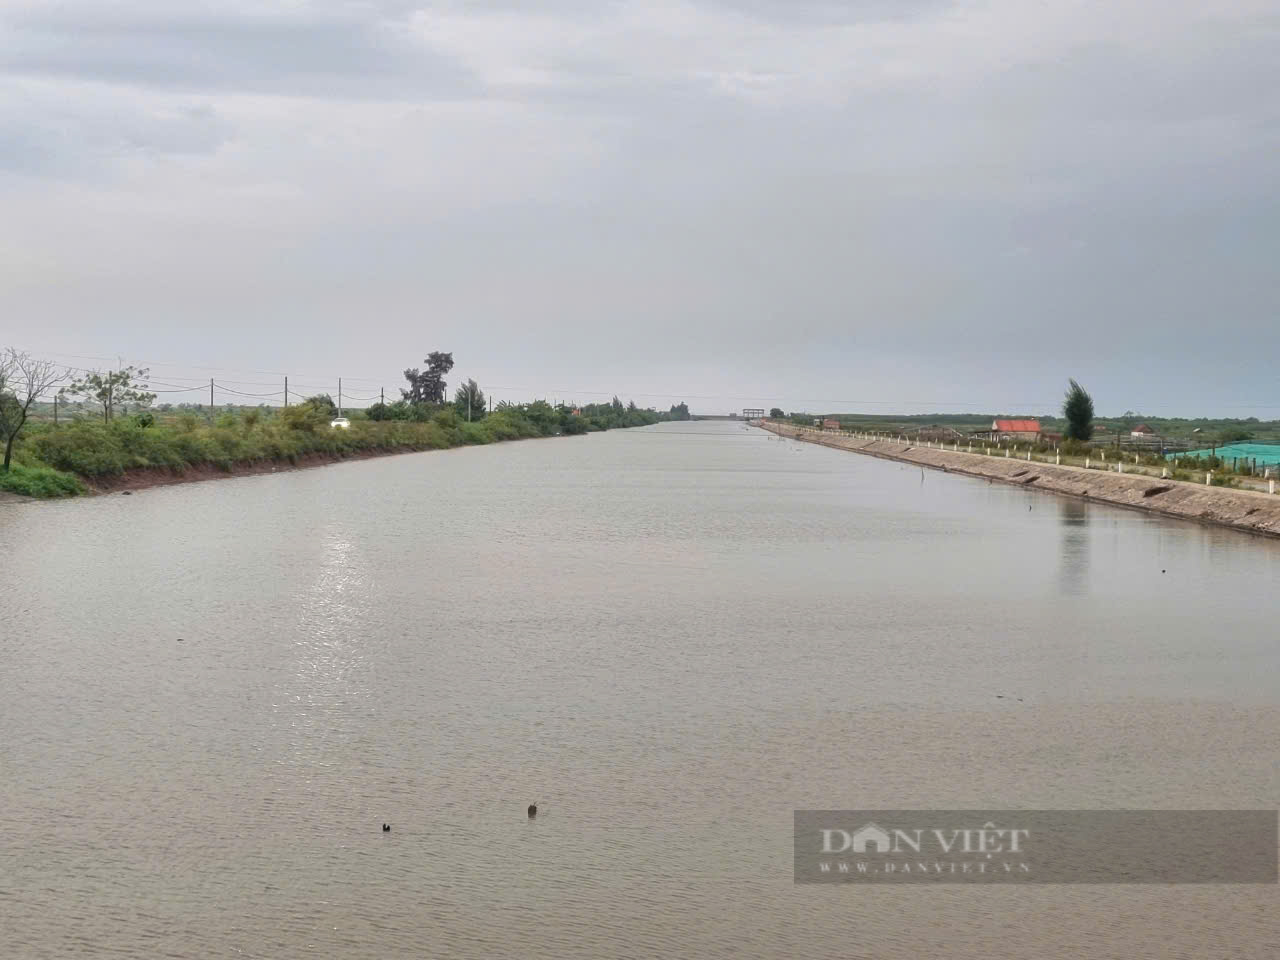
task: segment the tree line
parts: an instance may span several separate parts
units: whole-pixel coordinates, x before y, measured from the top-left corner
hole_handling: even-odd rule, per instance
[[[64,495],[82,490],[77,477],[95,478],[138,467],[165,467],[177,470],[206,463],[229,469],[241,463],[322,453],[338,455],[367,450],[432,449],[529,437],[569,435],[690,418],[684,403],[664,413],[613,397],[609,402],[578,405],[537,400],[525,403],[500,402],[494,406],[473,378],[458,385],[449,399],[446,376],[455,364],[451,352],[430,352],[422,366],[407,369],[400,399],[349,412],[350,429],[333,429],[339,410],[331,395],[321,392],[284,407],[187,404],[153,406],[148,369],[129,366],[113,371],[90,371],[73,379],[71,370],[11,349],[0,353],[0,440],[5,444],[0,488],[35,495]],[[92,405],[94,417],[72,416],[59,425],[30,417],[40,399],[56,389],[58,399]]]

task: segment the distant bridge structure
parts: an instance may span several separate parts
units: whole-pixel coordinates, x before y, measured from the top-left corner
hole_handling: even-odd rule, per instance
[[[766,411],[762,408],[744,408],[742,414],[745,419],[764,419]]]

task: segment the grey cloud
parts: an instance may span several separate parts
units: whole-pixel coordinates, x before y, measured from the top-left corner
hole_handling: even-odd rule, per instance
[[[47,89],[25,95],[0,96],[0,108],[6,120],[0,127],[0,169],[31,175],[98,180],[111,179],[113,164],[141,159],[145,161],[167,155],[195,157],[212,155],[234,137],[234,126],[209,104],[142,105],[112,97],[91,97],[78,101],[57,96]]]
[[[112,242],[76,233],[80,209],[40,183],[0,184],[10,245],[40,270],[0,288],[0,308],[48,319],[85,353],[194,356],[198,341],[185,326],[220,329],[221,365],[395,373],[429,346],[450,347],[497,383],[628,390],[781,397],[955,400],[992,409],[1057,394],[1066,375],[1080,375],[1108,410],[1162,402],[1169,413],[1225,412],[1231,403],[1274,395],[1280,258],[1280,51],[1275,10],[1248,0],[1206,7],[1191,0],[974,4],[726,0],[618,5],[569,1],[526,6],[381,4],[180,16],[164,6],[77,5],[61,16],[33,6],[8,35],[0,167],[91,178],[102,157],[144,161],[86,186]],[[377,318],[379,337],[352,339],[353,318]]]
[[[374,8],[355,16],[338,7],[328,14],[312,14],[300,7],[291,15],[182,14],[181,8],[124,10],[88,4],[35,9],[9,19],[9,39],[0,69],[12,74],[72,78],[194,91],[226,91],[342,98],[401,99],[455,98],[478,93],[476,79],[454,59],[416,44],[400,20],[382,18]]]
[[[712,4],[764,20],[780,22],[795,22],[830,26],[903,20],[934,13],[955,5],[953,0],[709,0]]]

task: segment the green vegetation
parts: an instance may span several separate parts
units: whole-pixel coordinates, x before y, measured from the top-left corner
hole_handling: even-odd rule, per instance
[[[1075,379],[1070,379],[1063,406],[1063,414],[1067,424],[1064,434],[1064,439],[1087,443],[1093,436],[1094,403],[1091,397]]]
[[[50,498],[76,495],[84,492],[84,487],[80,480],[69,474],[46,467],[30,467],[14,463],[8,470],[0,471],[0,490],[33,497]]]
[[[615,399],[610,403],[574,408],[540,401],[524,404],[500,403],[495,410],[468,422],[453,403],[442,405],[402,401],[349,413],[350,429],[333,428],[329,422],[335,410],[328,396],[317,396],[286,408],[226,408],[210,421],[187,410],[158,417],[148,410],[128,416],[32,424],[22,437],[15,454],[17,463],[2,488],[35,496],[57,496],[83,492],[79,478],[94,480],[113,477],[136,468],[160,468],[180,473],[191,468],[213,465],[222,469],[274,460],[293,462],[313,453],[341,457],[368,453],[439,449],[517,439],[576,434],[655,423],[669,416]],[[474,389],[473,402],[479,404],[480,390],[471,380],[464,389]]]
[[[202,424],[193,417],[180,417],[175,423],[144,426],[133,418],[118,418],[109,423],[81,421],[54,427],[46,423],[32,430],[22,446],[23,459],[86,477],[110,476],[139,467],[165,467],[178,470],[211,463],[228,469],[234,465],[272,459],[294,460],[309,453],[347,455],[376,450],[427,450],[521,438],[577,433],[657,422],[661,417],[651,411],[621,412],[584,408],[582,415],[539,401],[528,405],[503,405],[481,421],[465,422],[452,406],[439,408],[424,419],[416,408],[407,419],[372,420],[353,415],[350,429],[333,429],[329,423],[329,414],[322,406],[305,403],[274,411],[255,409],[237,413],[223,412],[212,425]]]
[[[1222,438],[1243,430],[1252,434],[1252,442],[1280,444],[1280,420],[1262,421],[1256,418],[1240,419],[1224,418],[1166,418],[1127,412],[1117,417],[1095,416],[1092,444],[1095,449],[1129,444],[1131,428],[1143,422],[1153,429],[1157,438],[1182,449],[1196,449],[1214,444],[1223,445]],[[796,411],[782,417],[798,425],[812,426],[814,419],[832,418],[839,421],[843,429],[927,437],[954,439],[989,432],[995,416],[1036,416],[1046,433],[1063,435],[1068,423],[1060,416],[1030,412],[1000,413],[932,413],[920,415],[804,412]]]
[[[4,451],[0,472],[6,475],[10,471],[15,447],[26,425],[38,398],[63,377],[65,372],[57,370],[51,362],[36,359],[13,348],[9,348],[0,354],[0,437],[3,441]]]
[[[454,406],[459,416],[469,421],[481,420],[486,414],[485,404],[486,398],[474,379],[469,379],[466,383],[458,387],[455,393]]]
[[[1218,435],[1218,442],[1221,446],[1239,442],[1247,442],[1254,438],[1252,431],[1241,427],[1233,427],[1222,430]]]
[[[411,404],[443,404],[447,385],[443,378],[454,366],[453,353],[431,352],[424,361],[428,367],[424,372],[415,367],[404,371],[404,375],[409,384],[409,390],[402,390],[402,399]]]
[[[60,392],[62,396],[92,401],[102,408],[104,421],[112,421],[116,407],[123,407],[130,403],[148,405],[157,395],[146,391],[147,384],[142,382],[148,377],[149,371],[130,366],[116,371],[89,371],[82,377],[75,380]]]

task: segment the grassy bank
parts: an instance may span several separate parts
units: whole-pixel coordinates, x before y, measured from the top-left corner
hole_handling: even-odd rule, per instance
[[[44,466],[28,466],[16,463],[11,465],[10,471],[0,471],[0,490],[32,497],[47,498],[77,495],[85,491],[84,484],[74,475]]]
[[[36,497],[67,496],[85,492],[86,483],[120,476],[130,471],[164,469],[179,475],[192,469],[214,467],[225,471],[269,461],[296,464],[302,457],[319,454],[337,458],[385,453],[433,450],[510,440],[571,434],[657,422],[663,416],[648,410],[622,410],[586,415],[540,403],[506,406],[472,423],[459,418],[451,406],[410,419],[376,421],[352,416],[350,429],[332,429],[327,412],[304,404],[281,410],[255,408],[224,412],[212,423],[188,415],[157,423],[150,415],[118,418],[109,423],[85,420],[56,425],[38,423],[23,435],[12,470],[0,476],[0,489]]]

